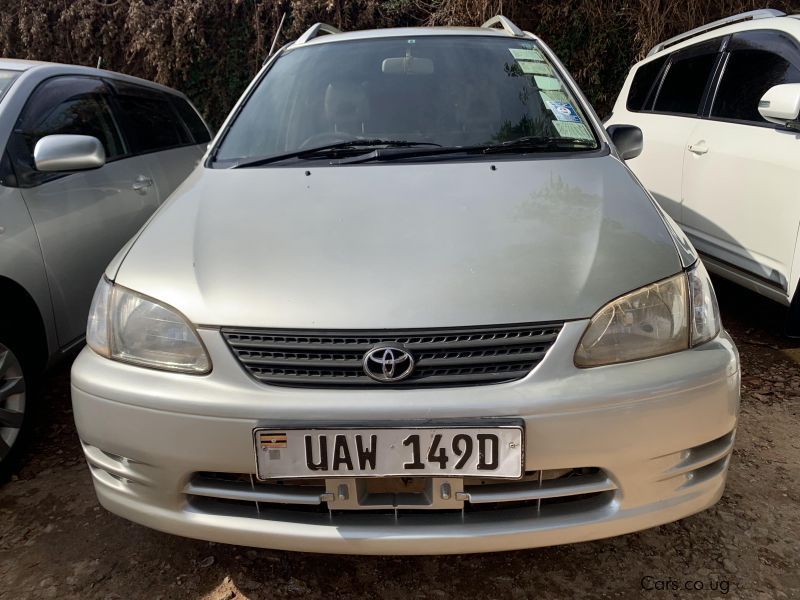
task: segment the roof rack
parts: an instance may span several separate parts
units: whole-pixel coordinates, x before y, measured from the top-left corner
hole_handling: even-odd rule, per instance
[[[495,28],[495,26],[499,24],[508,35],[516,37],[524,37],[525,35],[523,31],[510,20],[506,17],[501,15],[496,15],[485,22],[480,26],[483,28]]]
[[[702,34],[732,24],[752,20],[780,17],[785,16],[784,12],[774,9],[760,9],[742,13],[712,22],[671,38],[656,45],[648,52],[647,56],[650,56],[667,48]]]
[[[306,43],[322,34],[334,34],[343,33],[337,28],[325,23],[317,22],[308,29],[297,39],[295,43],[300,44]]]

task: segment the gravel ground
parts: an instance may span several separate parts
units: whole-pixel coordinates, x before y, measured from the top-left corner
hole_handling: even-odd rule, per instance
[[[714,508],[684,520],[632,535],[595,542],[528,551],[449,557],[350,557],[274,552],[182,539],[143,528],[109,514],[97,505],[72,421],[68,392],[69,365],[57,369],[46,381],[47,411],[39,419],[29,460],[19,476],[0,488],[0,600],[27,598],[199,598],[210,599],[308,597],[457,598],[480,597],[503,598],[588,598],[670,597],[800,598],[800,453],[800,343],[780,337],[783,309],[741,289],[718,281],[724,321],[740,348],[743,368],[743,396],[740,423],[726,494]]]

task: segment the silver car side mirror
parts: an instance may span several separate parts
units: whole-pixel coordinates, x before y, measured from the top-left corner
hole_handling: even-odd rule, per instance
[[[105,150],[100,140],[92,136],[59,134],[42,137],[36,144],[33,153],[35,166],[38,171],[51,172],[76,171],[94,169],[102,167],[106,161]]]

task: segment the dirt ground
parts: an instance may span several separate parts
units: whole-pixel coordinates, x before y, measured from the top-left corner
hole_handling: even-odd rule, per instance
[[[435,557],[374,557],[332,556],[265,551],[177,538],[127,522],[98,507],[73,425],[68,392],[69,366],[64,364],[47,378],[48,409],[39,417],[30,458],[18,477],[0,488],[0,600],[27,598],[147,599],[200,598],[212,600],[296,598],[633,598],[800,598],[800,368],[800,343],[780,337],[784,309],[734,286],[717,281],[724,322],[736,340],[742,356],[743,390],[741,417],[727,490],[722,500],[712,509],[684,520],[633,535],[577,545],[494,554]]]

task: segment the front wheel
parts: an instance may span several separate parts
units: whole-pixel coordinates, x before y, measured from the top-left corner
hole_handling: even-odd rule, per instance
[[[29,424],[26,388],[26,381],[22,365],[10,342],[0,339],[0,481],[4,480],[10,474],[15,462],[21,451],[21,443],[26,429]]]

